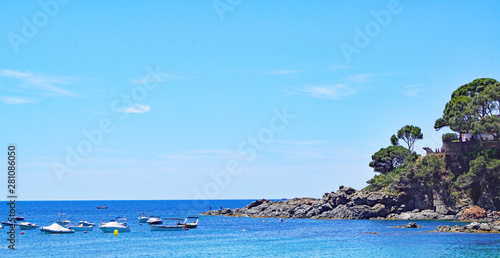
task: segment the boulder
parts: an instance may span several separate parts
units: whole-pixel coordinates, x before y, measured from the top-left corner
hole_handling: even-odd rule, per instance
[[[395,227],[397,228],[421,228],[423,227],[414,222],[409,222],[409,223],[404,225],[398,226]]]
[[[473,220],[482,219],[487,217],[487,212],[483,209],[476,205],[472,207],[464,210],[463,211],[460,218],[462,220]]]
[[[477,222],[473,222],[465,226],[466,229],[472,230],[476,230],[480,228],[481,224]]]

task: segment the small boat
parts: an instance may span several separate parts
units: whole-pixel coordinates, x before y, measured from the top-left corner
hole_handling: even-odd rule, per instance
[[[53,223],[52,225],[45,227],[41,227],[40,230],[45,233],[54,234],[61,234],[74,233],[75,231],[73,230],[62,226],[57,223]]]
[[[18,215],[17,215],[13,217],[15,221],[24,221],[25,217],[24,218],[25,214],[24,212],[19,212]]]
[[[15,222],[5,221],[1,221],[0,223],[5,226],[10,226],[14,225],[14,226],[18,224]]]
[[[59,216],[60,214],[60,218],[56,223],[64,227],[68,227],[71,222],[69,220],[65,219],[66,214],[64,213],[62,213],[62,209],[61,208],[61,213],[58,213]]]
[[[97,206],[97,209],[108,209],[107,205],[103,206]]]
[[[36,223],[24,222],[22,222],[17,224],[20,228],[22,230],[30,230],[35,229],[39,227]]]
[[[119,222],[122,221],[126,221],[126,219],[122,218],[116,218],[116,220],[111,220],[110,222],[106,223],[100,223],[102,224],[98,227],[105,233],[112,233],[116,230],[121,233],[122,232],[129,232],[131,231],[129,227],[127,227],[126,222]]]
[[[3,227],[0,223],[0,229],[3,229]]]
[[[151,225],[161,225],[163,222],[159,216],[150,216],[150,217],[147,221],[148,224]]]
[[[84,221],[79,221],[79,224],[82,224],[84,226],[92,226],[92,227],[97,225],[95,223],[87,222],[86,220]]]
[[[88,223],[80,221],[78,225],[76,226],[69,226],[69,228],[75,231],[91,231],[93,230],[93,226],[89,224],[91,224],[96,225],[93,223]]]
[[[150,231],[179,231],[187,229],[186,225],[180,222],[184,221],[185,220],[178,218],[165,218],[164,221],[169,221],[176,222],[178,223],[167,225],[151,225]]]
[[[183,224],[188,228],[196,228],[198,224],[199,218],[200,217],[188,217],[185,219]],[[192,221],[190,222],[187,221]],[[194,220],[196,221],[193,221]]]
[[[146,223],[149,219],[149,217],[150,219],[149,214],[145,213],[141,213],[138,218],[138,222],[141,223]]]

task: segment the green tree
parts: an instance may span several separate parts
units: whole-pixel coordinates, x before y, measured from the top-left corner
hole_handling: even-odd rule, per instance
[[[385,174],[395,169],[402,164],[403,164],[410,151],[404,147],[394,145],[386,148],[382,148],[373,155],[372,156],[372,160],[368,165],[373,168],[375,172],[379,172],[380,173]]]
[[[423,139],[423,135],[420,128],[416,126],[410,125],[406,125],[397,132],[397,138],[402,140],[407,143],[409,151],[413,152],[414,143],[419,139]]]
[[[465,133],[479,134],[492,133],[496,140],[498,141],[500,137],[499,128],[500,130],[500,118],[497,117],[500,113],[500,83],[494,79],[486,78],[480,78],[461,86],[454,91],[451,96],[451,100],[447,103],[443,112],[443,116],[435,121],[434,129],[438,130],[447,126],[452,130],[460,134]]]
[[[399,145],[399,140],[396,135],[392,135],[390,139],[392,145],[394,146]]]

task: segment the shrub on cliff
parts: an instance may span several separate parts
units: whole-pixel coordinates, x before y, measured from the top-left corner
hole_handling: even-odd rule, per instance
[[[443,142],[452,142],[458,140],[458,135],[455,133],[445,133],[447,134],[443,134],[442,139]]]

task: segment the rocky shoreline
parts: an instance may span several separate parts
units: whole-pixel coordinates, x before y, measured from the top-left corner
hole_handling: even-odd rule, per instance
[[[494,211],[487,212],[476,206],[458,211],[454,208],[440,201],[439,195],[433,197],[431,202],[426,198],[416,199],[414,195],[410,199],[406,193],[392,194],[378,191],[372,192],[365,190],[356,190],[352,188],[341,186],[338,191],[324,194],[322,199],[308,198],[295,198],[290,200],[276,201],[261,199],[253,202],[243,208],[212,210],[204,212],[203,215],[218,215],[252,217],[301,218],[324,219],[384,219],[407,220],[459,220],[490,221],[500,220],[500,212]]]
[[[500,221],[496,221],[496,222],[485,223],[473,222],[467,225],[463,226],[457,226],[459,225],[451,226],[438,226],[436,230],[436,232],[454,232],[475,233],[500,233]]]

